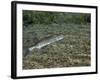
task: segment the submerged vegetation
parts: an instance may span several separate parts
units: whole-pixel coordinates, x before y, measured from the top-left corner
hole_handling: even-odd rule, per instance
[[[88,66],[92,65],[90,63],[91,58],[90,55],[90,22],[91,24],[90,17],[91,17],[90,14],[82,13],[73,13],[55,12],[51,12],[35,11],[31,11],[23,10],[23,69],[33,69],[48,68],[65,67]],[[40,40],[45,39],[50,36],[57,35],[58,35],[60,34],[64,35],[64,39],[63,39],[59,41],[46,46],[40,49],[35,49],[31,52],[27,52],[27,49],[35,45],[40,41]],[[25,57],[24,54],[27,54]]]

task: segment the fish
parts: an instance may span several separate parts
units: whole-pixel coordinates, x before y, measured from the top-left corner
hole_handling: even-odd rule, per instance
[[[62,35],[57,35],[47,38],[44,39],[39,42],[35,45],[27,49],[31,52],[33,49],[40,49],[50,44],[63,39],[64,37],[64,35],[60,34]]]

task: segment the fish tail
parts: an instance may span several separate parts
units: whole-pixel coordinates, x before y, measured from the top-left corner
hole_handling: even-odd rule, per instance
[[[37,47],[34,46],[30,48],[27,49],[30,51],[31,51],[35,48]]]

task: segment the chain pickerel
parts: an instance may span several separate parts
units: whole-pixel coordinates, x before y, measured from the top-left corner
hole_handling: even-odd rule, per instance
[[[41,49],[41,48],[46,46],[50,44],[63,39],[64,37],[64,35],[57,35],[59,36],[55,35],[57,36],[50,37],[42,40],[36,44],[36,45],[29,48],[29,51],[31,51],[36,48],[37,49]]]

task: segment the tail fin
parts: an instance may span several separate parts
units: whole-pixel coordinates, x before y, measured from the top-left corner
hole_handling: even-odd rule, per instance
[[[32,47],[27,49],[31,52],[34,48],[37,48],[34,46]]]

